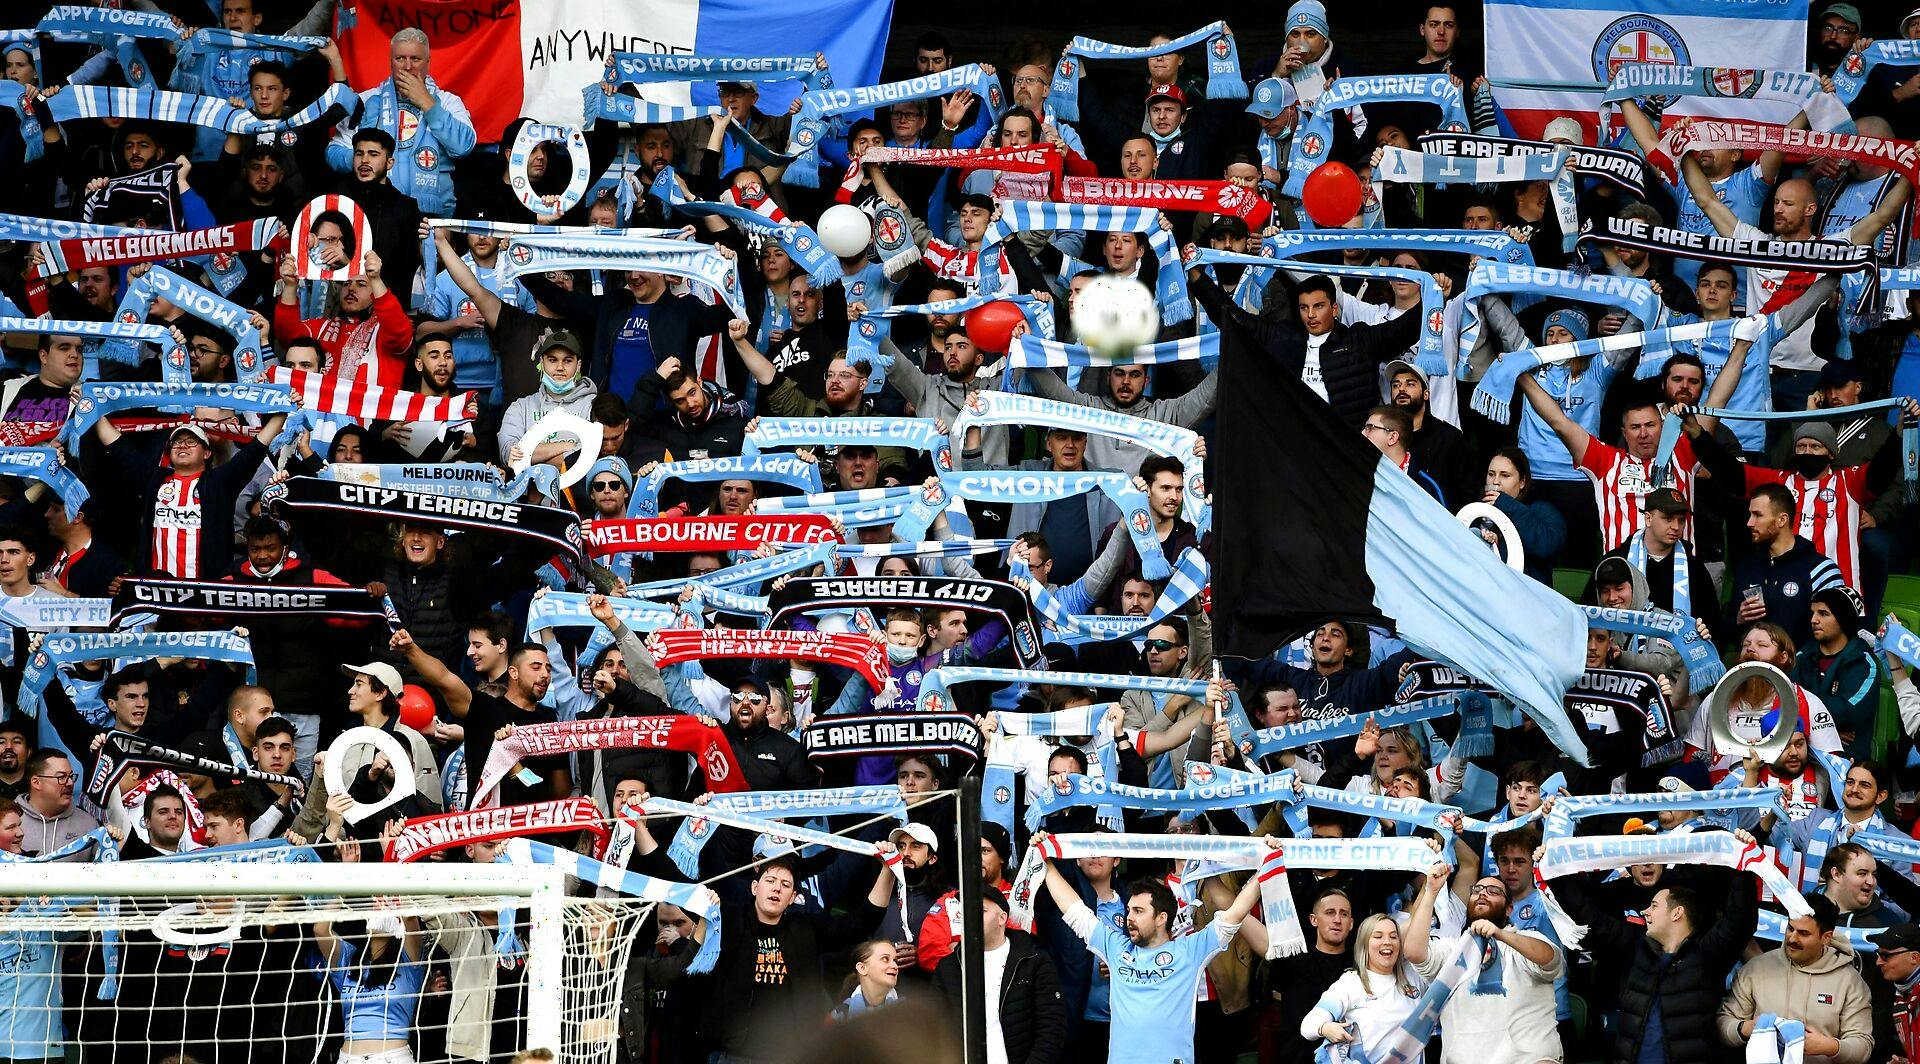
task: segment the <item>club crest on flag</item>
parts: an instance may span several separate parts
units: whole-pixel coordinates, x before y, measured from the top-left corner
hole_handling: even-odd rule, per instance
[[[1756,94],[1760,86],[1758,71],[1750,69],[1718,68],[1713,71],[1707,86],[1715,95],[1728,98],[1747,98]]]
[[[1603,29],[1596,39],[1592,50],[1593,66],[1596,79],[1609,83],[1621,65],[1636,62],[1670,65],[1691,65],[1688,48],[1678,31],[1661,19],[1642,14],[1634,14],[1616,20]]]

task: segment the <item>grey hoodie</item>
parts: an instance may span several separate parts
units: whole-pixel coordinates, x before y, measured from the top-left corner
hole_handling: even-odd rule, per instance
[[[543,387],[514,401],[504,413],[498,435],[499,452],[502,462],[510,464],[510,451],[526,434],[527,430],[542,417],[555,410],[565,410],[583,419],[590,420],[591,408],[597,393],[597,384],[583,373],[577,386],[563,398],[552,396]]]
[[[1683,709],[1690,710],[1694,700],[1689,693],[1689,673],[1681,652],[1665,640],[1639,636],[1624,632],[1613,632],[1612,639],[1621,650],[1614,667],[1646,673],[1656,677],[1666,675],[1673,691],[1672,706],[1677,715]],[[1644,574],[1629,564],[1628,569],[1631,575],[1631,597],[1627,608],[1637,611],[1650,611],[1648,585]],[[1677,720],[1679,733],[1684,735],[1691,718]],[[1596,583],[1598,570],[1596,565],[1595,576]]]
[[[23,851],[38,854],[51,853],[94,830],[100,825],[95,819],[76,805],[70,806],[66,812],[50,818],[43,815],[24,798],[19,803],[24,837],[21,844]],[[85,863],[94,859],[89,851],[59,859],[63,862]]]

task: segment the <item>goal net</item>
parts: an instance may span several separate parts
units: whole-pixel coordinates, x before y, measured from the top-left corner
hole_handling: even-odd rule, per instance
[[[378,1063],[505,1060],[528,1048],[549,1048],[564,1064],[613,1064],[617,1054],[625,972],[634,938],[654,903],[627,897],[585,897],[559,868],[513,864],[207,864],[0,864],[0,1060],[75,1060],[108,1064],[156,1064],[176,1058],[206,1064],[305,1064],[371,1057]]]

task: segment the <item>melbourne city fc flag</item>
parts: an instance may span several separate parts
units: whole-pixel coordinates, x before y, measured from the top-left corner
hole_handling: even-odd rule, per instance
[[[1496,687],[1532,718],[1563,751],[1586,763],[1582,727],[1568,719],[1562,698],[1583,674],[1586,625],[1582,612],[1554,590],[1506,566],[1484,541],[1428,495],[1301,381],[1299,355],[1288,365],[1276,360],[1236,322],[1222,326],[1217,448],[1214,453],[1213,615],[1216,645],[1226,655],[1258,659],[1326,620],[1341,620],[1392,627],[1407,644]]]
[[[1579,119],[1592,145],[1602,90],[1619,64],[1633,61],[1688,66],[1740,68],[1727,71],[1718,97],[1679,100],[1666,112],[1671,115],[1706,114],[1727,118],[1786,124],[1793,116],[1792,106],[1740,98],[1748,93],[1745,82],[1757,85],[1759,71],[1805,71],[1809,0],[1485,0],[1486,71],[1504,113],[1518,137],[1539,139],[1547,122],[1563,115]]]
[[[401,27],[421,28],[431,41],[430,74],[436,85],[459,95],[469,109],[482,142],[496,141],[507,124],[522,114],[543,122],[578,126],[583,120],[582,88],[600,82],[613,52],[637,52],[678,55],[807,56],[823,51],[836,84],[877,84],[893,9],[890,0],[643,0],[342,0],[341,47],[351,85],[357,92],[378,85],[389,76],[388,40]],[[762,84],[759,108],[767,114],[782,115],[801,89],[798,81]],[[688,104],[686,85],[650,86],[646,98],[662,104]],[[713,85],[695,86],[693,103],[714,103]]]

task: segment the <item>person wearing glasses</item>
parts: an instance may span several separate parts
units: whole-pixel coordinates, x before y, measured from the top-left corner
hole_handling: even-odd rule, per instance
[[[1891,988],[1891,993],[1884,1003],[1875,1003],[1875,1032],[1892,1029],[1897,1040],[1887,1043],[1893,1046],[1893,1056],[1911,1061],[1920,1053],[1920,924],[1909,922],[1890,927],[1877,936],[1872,961],[1881,977]]]
[[[23,852],[37,855],[54,852],[97,828],[99,822],[74,804],[74,788],[77,778],[73,763],[65,753],[55,748],[41,748],[29,758],[26,765],[28,785],[24,800],[20,805],[21,825],[25,833],[21,848]],[[84,850],[59,860],[85,862],[91,855]]]

